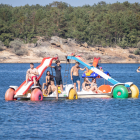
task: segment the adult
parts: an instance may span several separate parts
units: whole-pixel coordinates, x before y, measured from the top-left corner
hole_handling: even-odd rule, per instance
[[[74,65],[71,69],[71,80],[72,80],[74,84],[74,88],[76,91],[76,81],[78,85],[78,92],[80,92],[80,83],[79,70],[80,70],[84,71],[86,68],[87,67],[83,68],[80,68],[79,66],[79,62],[77,62],[76,61],[75,66]]]
[[[88,91],[90,91],[91,86],[90,88],[91,83],[86,76],[84,79],[84,81],[82,85],[83,90]]]
[[[38,71],[35,67],[34,69],[34,64],[32,63],[30,63],[30,69],[27,70],[26,77],[26,86],[29,80],[34,82],[34,86],[36,86],[37,82],[37,75],[39,75]]]
[[[62,94],[63,90],[63,86],[61,72],[61,65],[59,64],[61,64],[59,60],[56,61],[56,66],[49,66],[55,69],[56,76],[55,77],[57,90],[56,91],[56,96],[57,94],[56,99],[58,99],[58,86],[60,86],[61,92]]]

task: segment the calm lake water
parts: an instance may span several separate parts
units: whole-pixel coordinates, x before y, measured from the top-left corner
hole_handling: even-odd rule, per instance
[[[116,140],[127,139],[133,140],[140,139],[140,99],[81,99],[70,101],[71,100],[57,101],[44,101],[40,102],[22,101],[10,101],[8,102],[4,100],[5,91],[8,89],[9,85],[15,85],[19,86],[25,79],[26,71],[29,67],[29,64],[0,64],[0,128],[0,139],[6,140],[9,139],[17,140],[26,139],[31,140],[40,139],[60,140],[65,139],[84,139],[88,140],[93,139],[101,140],[116,139]],[[104,71],[109,71],[109,72],[113,78],[121,82],[134,82],[140,90],[140,73],[136,73],[136,70],[139,64],[99,64],[103,67]],[[104,79],[97,79],[98,86],[104,83]],[[65,64],[62,64],[62,75],[64,75]],[[39,83],[45,82],[45,73]],[[68,83],[71,83],[69,76]],[[35,64],[35,68],[38,64]],[[80,71],[80,75],[83,73]],[[80,81],[83,81],[82,77]]]

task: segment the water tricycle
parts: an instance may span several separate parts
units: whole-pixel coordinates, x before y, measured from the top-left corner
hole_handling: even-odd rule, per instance
[[[38,86],[31,86],[33,85],[33,81],[28,81],[27,85],[25,80],[19,87],[17,86],[9,86],[9,89],[6,91],[5,96],[5,100],[10,101],[19,99],[26,100],[37,101],[48,100],[52,100],[56,99],[56,94],[55,92],[50,95],[46,96],[45,94],[43,95],[41,88]],[[78,98],[77,93],[74,89],[73,85],[71,84],[64,86],[64,90],[63,94],[59,89],[59,93],[62,93],[60,94],[58,94],[59,99],[69,99],[71,100],[76,99]],[[44,58],[41,63],[37,68],[39,73],[39,76],[37,77],[37,81],[39,80],[46,69],[52,64],[53,60],[57,60],[59,58],[57,57],[52,57],[54,58],[48,57],[46,58]]]
[[[82,91],[78,92],[78,98],[84,98],[99,97],[99,98],[103,97],[112,98],[110,97],[117,98],[138,98],[139,94],[139,90],[137,86],[132,83],[134,82],[130,82],[122,83],[117,81],[110,76],[109,73],[105,73],[101,71],[97,68],[96,68],[98,60],[96,59],[97,60],[92,62],[94,63],[91,65],[86,62],[82,57],[73,55],[69,55],[71,56],[67,56],[67,60],[70,61],[70,60],[74,60],[78,62],[89,69],[90,70],[86,73],[85,74],[86,77],[91,76],[91,75],[93,72],[95,73],[106,80],[112,84],[114,85],[101,85],[98,89],[103,92],[101,93],[94,93],[91,91],[84,91],[82,88]]]

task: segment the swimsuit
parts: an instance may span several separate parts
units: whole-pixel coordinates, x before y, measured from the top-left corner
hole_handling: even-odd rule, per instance
[[[90,86],[90,84],[85,83],[85,87],[88,86]]]
[[[31,79],[32,82],[34,77],[35,77],[36,81],[37,80],[37,76],[36,76],[32,76]]]
[[[77,83],[75,82],[80,81],[80,77],[78,76],[73,76],[73,83]]]

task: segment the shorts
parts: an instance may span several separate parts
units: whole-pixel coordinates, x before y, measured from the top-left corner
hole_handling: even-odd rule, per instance
[[[73,83],[77,83],[75,82],[80,81],[80,77],[78,76],[73,76]]]
[[[56,76],[55,81],[56,79],[56,85],[62,85],[63,83],[62,82],[62,78],[57,78]]]
[[[37,76],[33,76],[31,78],[32,82],[34,77],[35,77],[36,81],[37,80]]]

